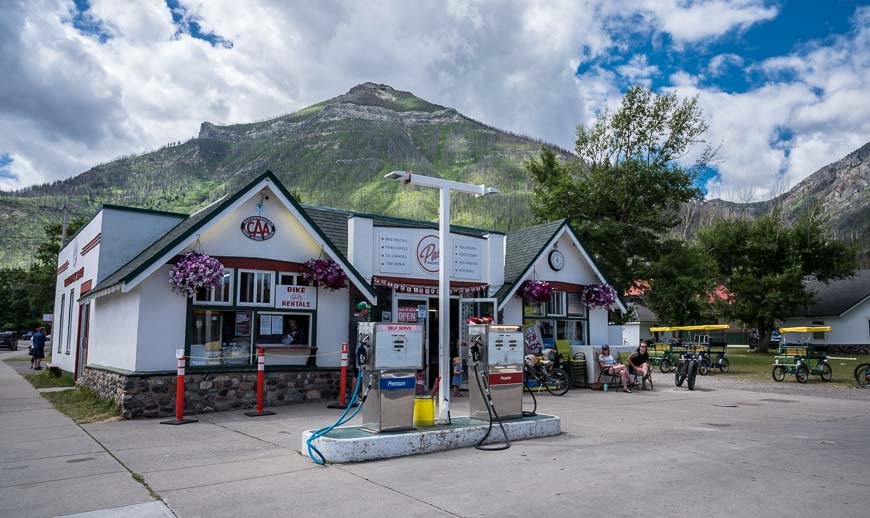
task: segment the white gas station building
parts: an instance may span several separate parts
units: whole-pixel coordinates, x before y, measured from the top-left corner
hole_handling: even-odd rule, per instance
[[[186,408],[189,413],[254,406],[257,346],[267,346],[267,405],[337,397],[341,343],[349,341],[356,304],[364,300],[373,305],[372,321],[425,323],[426,382],[431,386],[437,373],[438,339],[438,224],[299,204],[271,172],[266,172],[235,192],[190,215],[106,205],[72,237],[59,254],[52,343],[53,364],[73,373],[78,382],[120,403],[126,417],[171,415],[174,411],[175,350],[184,348],[187,359]],[[580,295],[586,285],[607,283],[564,220],[504,233],[451,225],[452,266],[450,313],[451,356],[462,354],[466,319],[472,316],[493,316],[498,324],[535,325],[545,344],[563,347],[607,343],[607,310],[586,308]],[[168,273],[181,255],[192,249],[218,259],[225,267],[222,283],[216,288],[201,291],[192,299],[172,292]],[[302,279],[305,261],[320,258],[335,260],[348,275],[347,287],[336,290],[307,285]],[[549,302],[528,304],[519,297],[519,287],[528,279],[547,280],[556,290]],[[293,330],[292,344],[284,338]]]

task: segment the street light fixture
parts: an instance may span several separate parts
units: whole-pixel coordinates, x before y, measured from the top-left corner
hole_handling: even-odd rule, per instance
[[[449,344],[450,320],[450,288],[449,283],[453,265],[447,258],[452,257],[448,252],[450,241],[450,190],[473,194],[477,197],[499,194],[498,189],[482,185],[468,184],[437,178],[412,174],[412,171],[393,171],[385,175],[386,179],[399,180],[407,184],[438,188],[440,192],[439,224],[439,374],[441,381],[439,388],[439,405],[438,422],[443,425],[449,421],[450,395],[450,348]]]

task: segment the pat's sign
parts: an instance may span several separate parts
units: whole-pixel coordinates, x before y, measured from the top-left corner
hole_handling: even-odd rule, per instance
[[[244,235],[252,240],[263,241],[273,237],[276,229],[274,223],[262,216],[251,216],[244,219],[241,223],[241,230]]]

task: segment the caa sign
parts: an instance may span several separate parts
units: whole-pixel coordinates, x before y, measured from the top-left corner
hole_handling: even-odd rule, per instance
[[[275,232],[275,224],[266,218],[261,216],[251,216],[243,220],[241,224],[241,230],[244,235],[249,238],[256,241],[264,241],[274,236]]]

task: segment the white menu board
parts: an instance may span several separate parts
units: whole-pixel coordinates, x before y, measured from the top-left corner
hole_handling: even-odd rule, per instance
[[[477,280],[481,279],[481,245],[479,241],[475,240],[458,238],[453,237],[453,258],[454,262],[453,271],[453,277],[460,279],[464,279]]]
[[[391,230],[380,230],[378,238],[380,271],[386,273],[411,273],[411,261],[412,257],[411,244],[411,240],[409,234],[405,232],[399,232]]]

